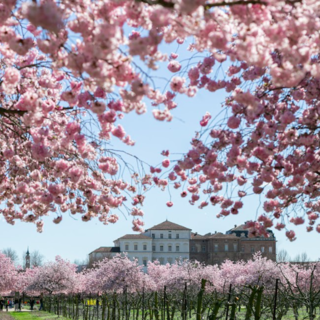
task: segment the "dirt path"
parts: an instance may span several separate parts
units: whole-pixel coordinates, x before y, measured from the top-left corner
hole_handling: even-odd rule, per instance
[[[5,312],[0,312],[0,320],[14,320],[12,316],[11,316]]]

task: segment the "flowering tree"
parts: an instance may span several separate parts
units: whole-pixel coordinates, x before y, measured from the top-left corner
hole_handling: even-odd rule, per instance
[[[17,273],[15,267],[11,259],[0,252],[0,295],[2,294],[9,293],[14,290],[13,289],[16,281]]]
[[[144,215],[138,207],[143,201],[142,191],[153,183],[164,189],[170,182],[178,189],[183,181],[188,180],[188,188],[180,193],[182,197],[189,195],[191,204],[198,202],[201,209],[210,203],[222,207],[218,217],[237,214],[243,205],[241,199],[251,193],[265,195],[264,214],[248,225],[252,234],[266,234],[265,228],[272,226],[274,219],[280,219],[276,226],[277,230],[285,228],[287,223],[303,224],[305,217],[292,215],[293,209],[305,209],[309,223],[307,230],[311,231],[320,211],[319,199],[318,92],[320,69],[318,60],[319,4],[314,0],[243,0],[239,1],[199,0],[124,0],[28,1],[4,0],[0,6],[1,103],[0,120],[1,201],[6,203],[6,208],[0,211],[8,223],[14,224],[15,219],[36,223],[40,232],[43,226],[42,216],[57,212],[54,222],[60,223],[63,212],[80,213],[85,222],[96,216],[105,224],[116,222],[118,218],[112,209],[120,207],[126,199],[124,192],[133,192],[133,216]],[[211,115],[207,113],[199,123],[205,129],[192,140],[192,147],[173,169],[167,178],[158,176],[161,168],[151,168],[151,174],[126,166],[138,187],[122,180],[119,174],[121,156],[108,148],[107,143],[113,136],[129,146],[135,143],[118,122],[128,112],[145,113],[148,104],[154,106],[153,115],[158,121],[171,121],[172,110],[178,106],[178,95],[194,97],[199,89],[210,91],[224,90],[230,94],[223,105],[226,111],[224,120],[220,118],[213,129],[210,124]],[[184,65],[175,53],[170,55],[160,50],[160,44],[183,43],[188,38],[193,42],[187,49],[190,54],[198,52],[205,56],[200,58],[196,55]],[[169,81],[169,90],[160,91],[148,71],[155,73],[159,63],[168,61],[168,72],[175,74]],[[235,194],[226,193],[222,196],[220,192],[229,183],[236,184]],[[226,64],[227,74],[219,74],[214,66]],[[134,230],[141,231],[143,223],[138,219],[134,219]],[[295,239],[295,232],[288,230],[286,234],[291,241]],[[167,157],[162,164],[165,169],[171,165]]]
[[[27,289],[33,281],[33,279],[39,270],[37,268],[29,269],[31,268],[27,268],[25,269],[16,270],[18,271],[15,283],[14,290],[16,292],[22,293],[26,293],[29,295],[36,295],[40,292],[37,291],[33,291]]]
[[[76,265],[62,259],[61,257],[57,256],[54,262],[49,263],[41,267],[37,267],[33,273],[33,277],[29,277],[29,284],[25,290],[30,291],[48,294],[67,293],[76,293],[82,290],[82,286],[81,275],[76,273]]]
[[[106,258],[96,264],[95,269],[88,271],[85,275],[86,283],[85,287],[87,292],[99,293],[112,292],[123,292],[127,288],[131,292],[135,292],[140,291],[144,288],[148,288],[153,285],[151,279],[147,279],[147,275],[142,272],[142,267],[138,264],[137,260],[131,260],[127,257],[119,254],[111,259]]]

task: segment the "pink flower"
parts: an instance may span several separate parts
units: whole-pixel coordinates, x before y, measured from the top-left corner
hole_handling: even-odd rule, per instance
[[[33,2],[24,3],[22,10],[23,13],[30,22],[34,25],[43,27],[43,28],[53,32],[58,33],[61,28],[63,28],[63,21],[62,10],[57,6],[55,2],[51,1],[46,2],[42,2],[38,7],[37,3]]]
[[[277,223],[275,227],[275,229],[279,230],[280,232],[284,227],[285,229],[285,225],[281,223]]]
[[[68,172],[70,179],[73,183],[78,183],[82,178],[83,174],[83,170],[82,168],[78,166],[73,166],[75,167],[70,168]]]
[[[20,72],[15,68],[10,67],[5,70],[5,74],[4,76],[5,82],[10,84],[13,85],[20,81]]]
[[[197,67],[193,67],[188,71],[188,75],[190,79],[192,82],[198,79],[200,75],[199,69]]]
[[[173,202],[170,201],[165,204],[169,207],[172,207],[173,206]]]
[[[170,83],[170,87],[172,91],[177,92],[183,93],[181,92],[183,92],[183,88],[185,81],[185,79],[180,77],[173,77]]]
[[[100,115],[104,113],[106,109],[106,107],[105,103],[104,103],[100,101],[95,101],[91,104],[91,108],[92,112],[96,113],[96,114]]]
[[[170,160],[168,159],[164,159],[162,162],[162,166],[166,168],[168,168],[170,165]]]
[[[73,135],[80,133],[81,128],[79,123],[77,122],[71,122],[66,125],[66,129],[65,131],[68,136],[73,137],[75,136]]]
[[[304,219],[300,217],[293,218],[293,216],[290,220],[290,222],[296,225],[300,225],[304,223]]]
[[[4,157],[7,159],[11,159],[14,155],[14,154],[13,150],[9,149],[6,149],[3,153]]]
[[[295,238],[295,233],[292,229],[291,231],[287,231],[286,234],[287,238],[291,241],[293,241],[297,238]]]
[[[161,155],[168,157],[169,155],[169,150],[163,150],[161,153]]]
[[[116,127],[111,131],[113,135],[119,138],[119,139],[123,139],[124,138],[126,134],[122,126],[120,125],[119,125]]]
[[[177,179],[177,177],[174,172],[170,172],[170,174],[168,176],[169,180],[173,181]]]
[[[291,123],[295,121],[296,119],[294,115],[291,111],[288,110],[284,112],[280,119],[280,120],[283,124],[287,124],[286,125]]]
[[[55,224],[59,224],[62,220],[62,216],[58,216],[57,218],[53,219],[53,221]]]
[[[238,193],[239,197],[243,197],[246,196],[247,193],[244,191],[238,191]]]
[[[31,148],[32,152],[32,155],[34,159],[41,162],[45,160],[49,155],[50,154],[48,149],[45,145],[38,143],[34,143]]]
[[[206,127],[208,123],[211,118],[211,116],[209,112],[205,112],[207,113],[205,114],[200,122],[200,125],[204,127],[205,125]]]
[[[239,127],[241,120],[239,117],[233,116],[229,118],[227,124],[229,128],[233,129],[237,129]]]
[[[178,61],[174,60],[173,60],[169,62],[168,66],[168,70],[174,73],[180,71],[181,67],[180,63]]]

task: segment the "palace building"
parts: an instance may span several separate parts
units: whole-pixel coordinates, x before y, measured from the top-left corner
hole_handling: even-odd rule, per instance
[[[173,263],[177,260],[196,260],[208,264],[219,264],[228,259],[234,261],[251,259],[254,253],[260,251],[262,255],[276,262],[276,240],[272,231],[268,229],[269,238],[261,237],[248,238],[248,230],[244,229],[244,225],[236,226],[225,233],[218,233],[202,235],[196,233],[192,233],[190,229],[167,220],[148,229],[144,233],[138,234],[128,234],[114,240],[114,247],[100,247],[89,254],[89,264],[91,265],[96,261],[106,258],[111,258],[115,255],[121,253],[126,253],[128,257],[138,259],[139,264],[146,266],[148,261],[153,261],[157,260],[162,264]]]

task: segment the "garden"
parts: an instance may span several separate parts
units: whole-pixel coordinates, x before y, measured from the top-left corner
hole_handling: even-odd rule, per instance
[[[220,265],[204,265],[196,261],[178,261],[174,264],[161,265],[158,261],[148,263],[147,273],[135,260],[131,260],[125,255],[120,254],[112,258],[107,258],[95,264],[93,268],[78,272],[75,265],[58,257],[55,261],[33,269],[17,270],[9,258],[0,253],[0,294],[4,297],[22,297],[23,301],[33,299],[40,302],[34,306],[38,313],[40,305],[44,311],[57,316],[77,320],[165,320],[188,319],[199,320],[234,319],[253,320],[273,319],[277,320],[286,319],[320,319],[320,263],[277,263],[262,257],[260,253],[255,254],[252,260],[233,262],[228,260]]]

